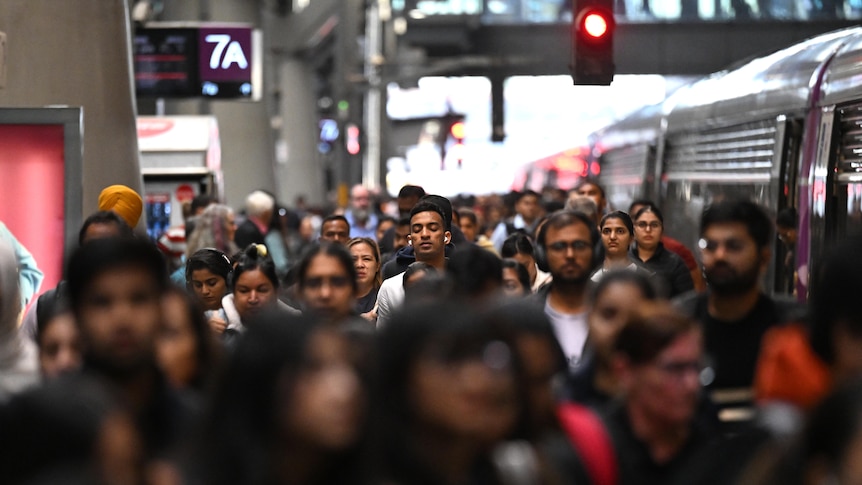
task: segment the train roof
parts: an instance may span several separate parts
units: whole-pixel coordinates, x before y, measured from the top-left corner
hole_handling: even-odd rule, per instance
[[[839,104],[862,98],[862,63],[859,58],[862,54],[862,35],[857,34],[848,40],[841,48],[829,65],[822,84],[820,105],[828,105]]]
[[[735,120],[757,119],[795,111],[807,110],[812,79],[818,68],[826,61],[845,43],[859,36],[862,28],[854,27],[821,35],[763,57],[755,58],[735,69],[718,73],[695,82],[677,91],[666,100],[663,108],[667,115],[667,132],[684,131],[707,120],[716,125],[732,124]]]
[[[601,152],[620,147],[654,142],[658,138],[661,127],[662,120],[664,116],[663,103],[658,103],[640,108],[619,121],[600,130],[591,135],[592,139],[596,140],[596,148]]]

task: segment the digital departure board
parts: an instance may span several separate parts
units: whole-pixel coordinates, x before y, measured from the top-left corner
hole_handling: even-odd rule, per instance
[[[213,24],[200,24],[192,26],[152,26],[136,29],[133,54],[136,92],[141,97],[189,98],[193,97],[259,99],[260,87],[260,67],[257,62],[259,45],[257,33],[250,27]]]

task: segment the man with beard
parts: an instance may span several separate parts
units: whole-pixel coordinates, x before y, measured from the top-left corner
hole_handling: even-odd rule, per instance
[[[551,283],[541,288],[533,298],[541,305],[553,326],[555,334],[565,354],[570,371],[576,369],[581,359],[588,334],[587,312],[589,304],[587,290],[593,268],[593,252],[598,239],[598,233],[593,223],[587,216],[577,212],[567,211],[553,213],[542,226],[537,237],[537,263],[540,269],[553,275]]]
[[[712,376],[712,382],[704,382],[710,390],[746,389],[751,388],[762,337],[770,327],[798,316],[800,309],[795,303],[772,299],[762,291],[760,281],[771,260],[772,224],[768,215],[754,202],[728,200],[713,204],[704,210],[701,219],[699,244],[708,291],[704,294],[690,294],[680,297],[676,302],[685,312],[701,321],[704,329],[705,347],[711,372],[705,372],[702,377]],[[718,404],[728,402],[712,393]]]
[[[371,201],[371,195],[368,189],[361,185],[356,185],[351,189],[350,198],[350,208],[344,215],[349,225],[351,238],[360,237],[367,237],[376,240],[376,231],[378,219],[372,208]]]

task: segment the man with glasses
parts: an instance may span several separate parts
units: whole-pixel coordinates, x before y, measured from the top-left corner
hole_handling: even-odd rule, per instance
[[[595,226],[587,216],[574,211],[563,211],[552,214],[541,227],[537,237],[537,264],[542,271],[550,272],[552,276],[551,283],[541,288],[534,297],[536,302],[542,305],[545,312],[552,324],[558,340],[565,354],[570,371],[576,369],[581,359],[588,332],[587,316],[588,304],[587,290],[594,263],[594,248],[598,240],[598,233]]]
[[[711,382],[703,382],[712,390],[746,390],[751,388],[763,336],[769,328],[799,315],[800,307],[792,302],[777,301],[765,294],[761,288],[761,280],[771,260],[772,222],[767,214],[755,203],[743,200],[728,200],[706,207],[701,218],[699,246],[708,288],[707,293],[682,296],[677,302],[684,312],[699,320],[703,324],[705,345],[711,368]],[[743,402],[751,398],[737,391],[736,398],[726,400],[719,396],[716,400],[722,405],[730,400]]]

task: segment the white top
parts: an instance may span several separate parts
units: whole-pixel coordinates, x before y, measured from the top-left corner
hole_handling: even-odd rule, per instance
[[[404,273],[402,272],[383,281],[377,295],[377,311],[378,315],[377,322],[377,328],[381,328],[392,318],[392,314],[403,304],[405,294],[403,284]]]
[[[588,331],[587,312],[572,314],[567,314],[559,312],[553,309],[547,299],[544,310],[551,323],[558,341],[565,355],[570,371],[577,369],[583,354],[584,348],[588,335]]]

